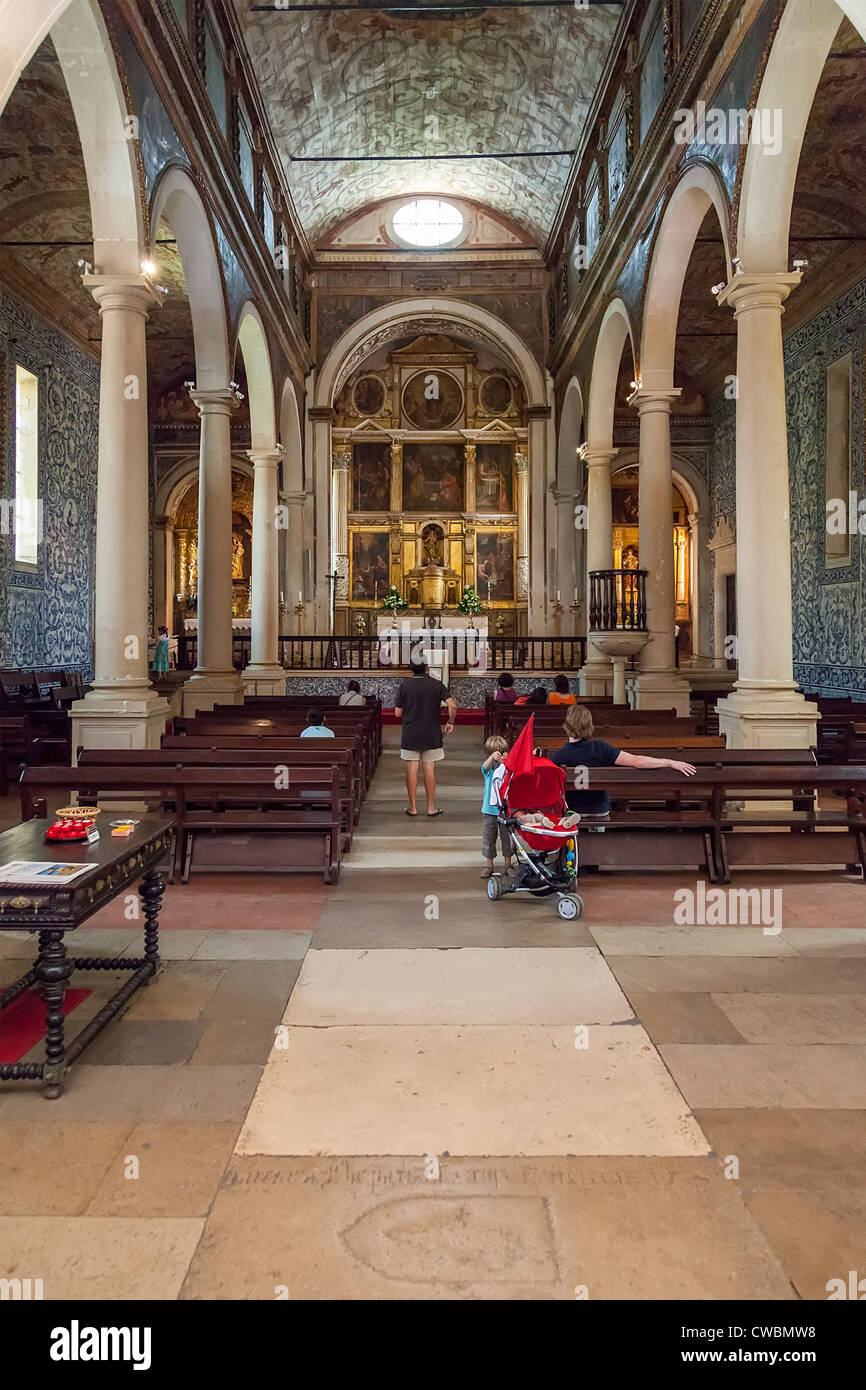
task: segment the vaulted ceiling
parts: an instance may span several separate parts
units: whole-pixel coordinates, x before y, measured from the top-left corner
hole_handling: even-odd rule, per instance
[[[513,7],[486,6],[465,12],[405,16],[357,2],[355,9],[327,12],[255,11],[256,0],[236,0],[252,61],[300,217],[313,245],[343,219],[374,200],[418,192],[472,198],[514,218],[542,245],[555,215],[571,165],[568,153],[547,153],[535,158],[481,159],[467,156],[570,151],[576,147],[620,17],[620,5]]]

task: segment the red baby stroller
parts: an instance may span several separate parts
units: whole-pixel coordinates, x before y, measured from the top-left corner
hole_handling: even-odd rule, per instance
[[[501,808],[498,820],[510,831],[517,867],[504,876],[495,872],[487,881],[487,895],[494,901],[509,893],[528,893],[536,897],[557,896],[557,913],[565,920],[574,920],[583,913],[583,900],[573,890],[577,881],[577,834],[575,828],[561,829],[558,822],[568,811],[564,790],[565,775],[563,770],[548,759],[532,755],[532,720],[531,716],[503,763],[506,769],[500,788]],[[521,824],[514,814],[520,811],[542,812],[554,822],[554,828]]]

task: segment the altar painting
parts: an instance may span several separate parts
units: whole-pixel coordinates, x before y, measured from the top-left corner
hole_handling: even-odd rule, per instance
[[[464,505],[464,445],[447,441],[407,442],[403,448],[403,506],[406,511],[462,512]]]
[[[481,513],[505,513],[514,511],[512,465],[512,449],[508,443],[480,443],[476,451],[476,510]]]
[[[390,480],[391,476],[390,447],[388,441],[364,441],[353,446],[351,511],[377,511],[388,510],[390,503]]]
[[[382,599],[387,592],[389,584],[389,535],[388,531],[376,532],[355,531],[352,535],[352,551],[351,596],[353,600]]]
[[[489,598],[494,601],[513,600],[515,596],[515,538],[513,533],[484,533],[476,534],[476,592],[483,603]]]

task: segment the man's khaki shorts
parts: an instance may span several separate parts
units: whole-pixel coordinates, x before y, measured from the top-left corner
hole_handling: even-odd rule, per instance
[[[445,755],[443,747],[426,750],[417,750],[401,749],[401,759],[408,761],[434,762],[443,759]]]

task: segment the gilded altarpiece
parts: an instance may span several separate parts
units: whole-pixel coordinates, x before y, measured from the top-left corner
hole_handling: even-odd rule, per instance
[[[502,367],[479,366],[475,352],[448,338],[427,336],[389,353],[385,365],[362,366],[344,383],[336,402],[332,433],[332,457],[338,470],[348,461],[348,485],[334,490],[335,504],[345,511],[335,517],[335,569],[348,575],[335,600],[336,631],[355,635],[376,632],[376,612],[392,584],[417,616],[456,610],[466,585],[475,585],[488,616],[490,632],[510,635],[525,630],[526,596],[521,580],[521,541],[525,534],[526,490],[518,476],[527,452],[527,429],[522,384]]]

